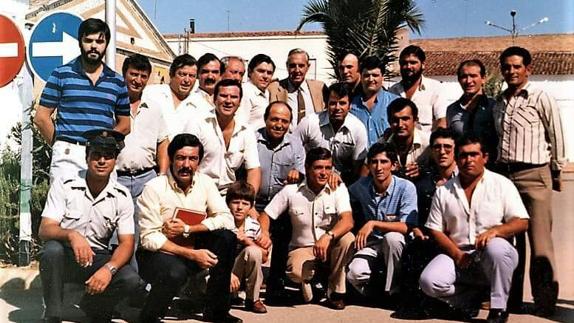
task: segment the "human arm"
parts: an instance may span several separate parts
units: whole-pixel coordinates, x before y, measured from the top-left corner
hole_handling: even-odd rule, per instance
[[[45,217],[43,217],[40,224],[39,233],[39,238],[45,241],[52,240],[56,240],[69,243],[74,253],[75,260],[80,266],[85,267],[91,266],[93,262],[93,257],[95,254],[91,248],[86,238],[79,233],[78,231],[70,229],[64,229],[60,227],[60,223],[58,221]]]
[[[331,243],[337,239],[341,238],[341,237],[352,230],[354,223],[352,213],[351,211],[347,211],[343,212],[339,215],[339,219],[333,228],[329,230],[332,235],[325,233],[316,241],[313,249],[314,255],[318,258],[323,262],[327,261],[328,253],[328,249]]]
[[[485,248],[488,243],[491,239],[495,237],[508,238],[518,233],[525,232],[528,228],[528,219],[514,218],[508,222],[495,226],[480,234],[476,236],[475,244],[475,248],[478,250]]]
[[[462,251],[458,247],[445,233],[436,230],[430,229],[430,234],[433,239],[438,246],[450,257],[454,260],[456,265],[460,268],[467,268],[471,264],[472,260],[469,254]]]
[[[562,191],[563,187],[561,179],[561,171],[564,166],[566,161],[565,154],[565,148],[563,130],[559,106],[551,96],[544,92],[542,92],[539,99],[539,104],[543,113],[542,118],[546,133],[546,135],[550,142],[551,154],[551,166],[552,184],[553,190]]]
[[[258,191],[259,191],[261,183],[261,170],[260,166],[255,168],[247,169],[247,176],[246,181],[253,186],[256,195]]]
[[[169,158],[167,150],[167,148],[169,145],[169,141],[166,136],[166,139],[157,144],[157,155],[156,157],[160,175],[164,175],[167,174],[169,167]]]
[[[116,115],[116,124],[113,130],[117,131],[125,135],[129,134],[131,129],[130,127],[130,123],[131,121],[129,116],[124,116]]]
[[[355,244],[356,248],[359,250],[363,248],[367,245],[368,238],[375,229],[383,233],[390,232],[398,232],[405,235],[408,231],[408,227],[406,223],[402,222],[389,222],[374,220],[368,220],[362,227],[358,232],[356,237]]]
[[[432,130],[434,131],[435,130],[439,128],[447,128],[447,118],[445,117],[444,117],[437,119],[433,120]]]
[[[54,111],[54,109],[40,105],[36,107],[36,112],[33,121],[40,133],[42,137],[46,142],[47,144],[52,145],[55,138],[54,134],[55,130],[55,126],[53,121],[51,117]]]

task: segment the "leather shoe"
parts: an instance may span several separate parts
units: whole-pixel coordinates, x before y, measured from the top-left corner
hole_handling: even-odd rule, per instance
[[[62,321],[63,320],[59,317],[47,317],[42,320],[43,323],[61,323]]]
[[[341,310],[345,309],[346,305],[343,299],[337,299],[329,298],[327,301],[327,306],[332,309],[337,310]]]
[[[506,323],[508,319],[509,315],[507,311],[500,309],[491,309],[487,318],[487,322],[490,323]]]
[[[204,313],[203,317],[203,321],[207,322],[222,323],[243,323],[243,320],[228,313],[224,314],[223,316],[206,313]]]
[[[261,300],[255,300],[257,301],[250,300],[246,300],[245,303],[245,309],[252,312],[260,314],[267,313],[267,310],[265,306]]]

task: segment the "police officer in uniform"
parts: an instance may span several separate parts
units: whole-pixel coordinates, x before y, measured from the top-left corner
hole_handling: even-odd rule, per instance
[[[129,191],[109,176],[114,170],[117,155],[122,147],[124,135],[112,130],[92,130],[83,133],[87,140],[86,152],[87,170],[71,177],[64,177],[55,181],[50,188],[40,224],[39,236],[45,242],[40,261],[40,274],[42,282],[45,308],[44,322],[61,322],[63,291],[63,283],[68,282],[84,284],[86,293],[80,302],[80,306],[91,322],[109,322],[112,317],[113,308],[121,298],[128,295],[138,288],[141,280],[131,266],[124,266],[131,258],[134,247],[134,223],[133,216],[134,208]],[[117,228],[120,245],[111,253],[108,248],[109,239]]]

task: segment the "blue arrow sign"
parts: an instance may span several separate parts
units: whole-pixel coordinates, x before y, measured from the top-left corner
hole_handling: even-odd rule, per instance
[[[52,71],[57,67],[67,63],[81,54],[78,42],[78,29],[83,19],[75,14],[64,12],[54,12],[42,18],[35,26],[32,31],[27,50],[27,56],[29,64],[34,74],[46,82]]]

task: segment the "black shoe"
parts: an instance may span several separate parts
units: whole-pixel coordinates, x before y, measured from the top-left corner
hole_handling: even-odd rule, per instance
[[[487,322],[490,323],[506,323],[508,319],[509,315],[507,311],[500,309],[491,309],[487,318]]]
[[[217,315],[206,313],[203,316],[203,320],[204,322],[225,323],[243,323],[243,320],[230,314],[231,313],[227,313],[222,316],[221,315]]]
[[[534,311],[534,315],[542,317],[547,317],[551,316],[555,313],[555,309],[559,290],[558,282],[551,282],[544,286],[539,289],[534,298],[534,304],[535,302]]]
[[[43,323],[62,323],[62,319],[59,317],[47,317],[42,320]]]

